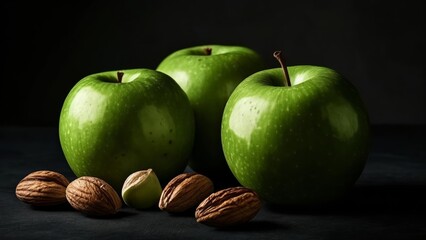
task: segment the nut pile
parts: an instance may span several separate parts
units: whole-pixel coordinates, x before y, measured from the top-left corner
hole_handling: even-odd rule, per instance
[[[124,184],[121,198],[111,185],[99,178],[90,176],[82,176],[70,182],[61,174],[53,171],[43,170],[30,173],[19,182],[16,187],[16,196],[21,201],[34,206],[51,206],[68,203],[75,209],[85,215],[99,217],[114,215],[121,209],[123,200],[128,206],[140,209],[151,207],[158,203],[158,208],[163,211],[171,213],[180,213],[195,210],[195,218],[197,222],[214,227],[227,227],[245,223],[254,218],[261,208],[261,201],[257,194],[250,189],[240,186],[227,188],[214,192],[213,182],[206,176],[196,173],[182,173],[174,178],[162,189],[155,174],[151,169],[132,173]]]
[[[67,202],[75,209],[87,215],[96,216],[105,216],[115,214],[122,207],[122,202],[116,191],[107,183],[103,180],[95,177],[86,176],[80,177],[70,183],[66,177],[57,172],[46,170],[41,170],[30,173],[19,182],[16,187],[15,193],[18,199],[33,206],[53,206],[63,204]]]

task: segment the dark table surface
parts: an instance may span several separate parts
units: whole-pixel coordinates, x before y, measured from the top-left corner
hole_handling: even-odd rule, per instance
[[[277,209],[264,204],[258,215],[246,225],[230,229],[215,229],[197,223],[192,214],[173,216],[159,210],[138,211],[124,206],[114,218],[99,219],[87,217],[66,206],[49,209],[34,208],[19,201],[15,196],[15,187],[24,176],[33,171],[45,169],[61,172],[71,181],[76,178],[69,168],[62,154],[55,128],[0,127],[0,239],[140,239],[296,239],[426,239],[426,169],[425,126],[372,126],[373,143],[370,155],[363,173],[349,194],[339,202],[327,207],[307,209]]]

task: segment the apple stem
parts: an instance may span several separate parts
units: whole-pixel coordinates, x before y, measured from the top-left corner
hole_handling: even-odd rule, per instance
[[[273,54],[273,56],[277,59],[280,64],[284,74],[284,86],[292,87],[291,86],[291,84],[288,72],[287,67],[285,63],[284,58],[282,56],[281,51],[275,51]]]
[[[208,47],[204,49],[206,55],[211,55],[212,51],[212,50],[213,49]]]
[[[122,79],[124,74],[125,73],[121,71],[117,71],[117,81],[118,83],[122,83]]]

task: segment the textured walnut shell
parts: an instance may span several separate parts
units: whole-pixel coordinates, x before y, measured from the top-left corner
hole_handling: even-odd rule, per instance
[[[49,206],[58,205],[66,202],[65,190],[69,182],[62,174],[53,171],[45,170],[39,170],[41,171],[36,171],[29,174],[25,177],[17,184],[15,192],[18,199],[28,204],[35,206]]]
[[[175,213],[183,212],[196,207],[199,203],[213,192],[214,188],[213,182],[207,177],[201,174],[195,173],[182,173],[177,176],[170,181],[165,187],[162,192],[159,202],[159,208],[164,211]]]
[[[254,218],[261,208],[261,202],[257,194],[250,189],[243,187],[231,187],[213,193],[200,203],[196,210],[195,215],[196,221],[203,224],[214,227],[227,227],[242,224],[247,222]]]
[[[103,180],[99,178],[87,176],[83,176],[76,179],[70,183],[66,189],[66,197],[71,206],[75,209],[87,215],[96,216],[103,216],[112,215],[118,212],[122,205],[121,199],[113,187]]]

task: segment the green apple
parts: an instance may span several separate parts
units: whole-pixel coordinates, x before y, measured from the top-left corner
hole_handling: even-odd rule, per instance
[[[130,69],[121,71],[111,71],[89,75],[80,80],[71,90],[64,101],[59,120],[59,136],[64,155],[73,172],[78,176],[88,175],[98,177],[108,182],[119,192],[125,180],[130,174],[139,170],[152,168],[162,183],[166,183],[172,178],[183,171],[187,165],[192,149],[194,137],[194,117],[192,108],[186,95],[175,81],[166,74],[151,69]]]
[[[233,178],[224,158],[221,142],[221,121],[224,107],[230,95],[237,85],[245,78],[251,74],[261,70],[264,66],[263,60],[254,50],[241,46],[217,45],[203,45],[182,49],[172,53],[164,59],[156,69],[169,75],[178,83],[188,96],[194,111],[196,128],[193,155],[189,162],[189,166],[195,171],[202,173],[216,181],[222,179]]]
[[[235,89],[225,107],[221,132],[224,152],[228,164],[236,179],[243,185],[256,191],[267,202],[280,205],[312,205],[330,203],[344,196],[361,174],[368,156],[370,139],[370,131],[369,118],[363,102],[356,88],[339,73],[327,67],[305,65],[286,67],[282,60],[283,69],[275,68],[260,71],[248,77]],[[279,52],[275,52],[276,57],[281,60]]]

